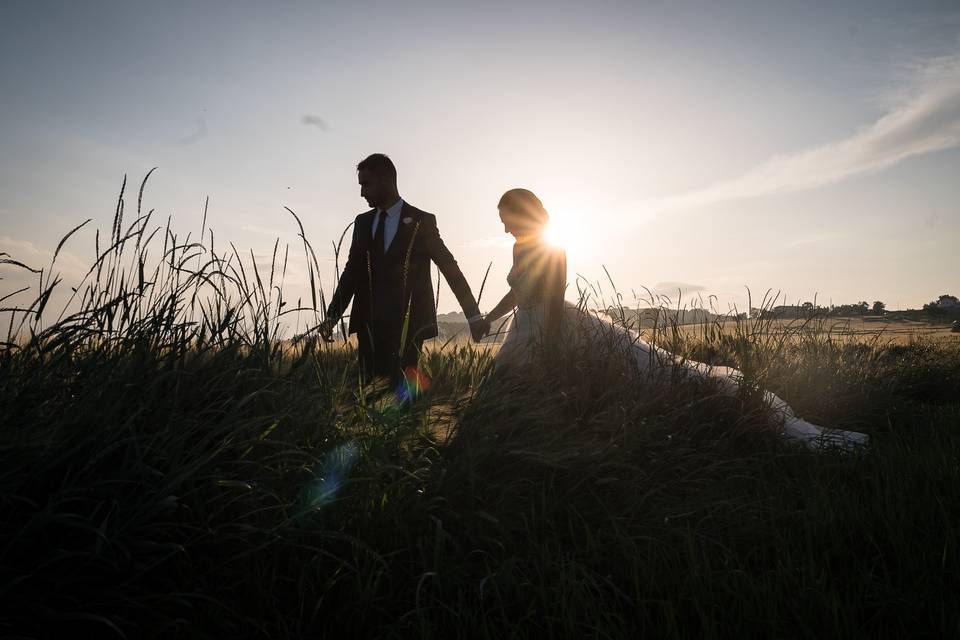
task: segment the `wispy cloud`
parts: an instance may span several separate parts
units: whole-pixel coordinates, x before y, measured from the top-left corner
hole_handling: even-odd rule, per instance
[[[296,237],[296,229],[283,229],[266,227],[256,224],[244,224],[240,226],[241,230],[254,234],[266,236],[272,239],[279,238],[284,241]]]
[[[8,297],[0,307],[25,306],[35,299],[39,293],[40,275],[13,264],[0,264],[0,298]],[[50,302],[50,307],[59,309],[65,303],[70,292],[69,287],[79,284],[90,265],[65,248],[60,250],[53,268],[53,274],[61,278],[62,284],[55,289]],[[0,253],[6,253],[5,257],[19,262],[35,270],[43,269],[45,282],[49,282],[49,270],[53,256],[53,251],[40,247],[29,241],[16,239],[9,236],[0,236]],[[9,322],[9,313],[0,313],[0,324]],[[23,289],[21,293],[11,295]]]
[[[479,237],[461,244],[463,248],[506,248],[508,249],[513,246],[514,240],[508,235],[502,234],[494,236]]]
[[[675,281],[662,281],[653,286],[653,292],[659,294],[675,294],[679,291],[681,295],[688,294],[686,295],[702,292],[708,290],[705,286],[698,284]]]
[[[49,269],[53,256],[53,251],[36,246],[33,242],[13,238],[9,236],[0,236],[0,252],[8,253],[10,258],[21,262],[34,269]],[[54,267],[54,271],[63,275],[66,279],[83,277],[89,266],[73,253],[64,248],[60,252]],[[0,277],[16,274],[24,275],[23,269],[9,265],[3,265],[4,269],[0,273]],[[29,276],[23,276],[28,279],[36,279]]]
[[[717,202],[811,189],[838,182],[852,176],[887,168],[913,156],[944,150],[960,146],[960,53],[926,60],[912,66],[909,80],[893,90],[897,102],[886,115],[847,138],[798,152],[774,157],[742,175],[687,194],[660,199],[648,204],[653,210],[670,210],[709,205]]]
[[[805,248],[833,243],[844,240],[849,237],[845,234],[834,232],[825,232],[821,233],[813,233],[799,236],[784,241],[784,246],[788,248]]]
[[[325,120],[319,116],[307,114],[302,117],[302,123],[306,125],[316,126],[322,131],[329,131],[329,126]]]
[[[179,139],[178,144],[184,146],[192,144],[199,141],[206,135],[207,131],[206,121],[202,116],[197,118],[197,127],[195,131],[189,135]]]
[[[0,236],[0,250],[10,254],[18,260],[26,262],[35,261],[48,258],[47,252],[41,250],[29,241],[15,239],[8,236]],[[46,265],[38,264],[36,268]]]

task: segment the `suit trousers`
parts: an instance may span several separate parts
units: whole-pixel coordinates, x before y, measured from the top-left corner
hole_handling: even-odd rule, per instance
[[[401,353],[399,332],[390,331],[379,327],[379,331],[366,324],[357,334],[358,340],[358,352],[361,369],[365,379],[369,381],[378,376],[388,377],[394,386],[403,380],[403,372],[410,367],[416,367],[420,356],[423,340],[408,338]]]

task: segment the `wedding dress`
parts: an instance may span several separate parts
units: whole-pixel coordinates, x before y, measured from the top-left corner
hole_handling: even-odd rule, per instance
[[[612,353],[614,357],[632,358],[640,378],[637,382],[654,381],[659,377],[677,375],[716,380],[723,391],[735,395],[744,376],[735,368],[711,365],[681,358],[640,338],[637,332],[616,324],[564,300],[560,327],[563,343],[595,351]],[[517,302],[513,320],[495,357],[495,367],[528,363],[534,352],[534,346],[544,333],[550,311],[550,297],[561,293],[544,281],[553,269],[543,266],[551,262],[550,258],[531,261],[540,268],[526,270],[518,262],[515,251],[515,263],[507,278]],[[784,435],[813,449],[836,447],[850,451],[868,444],[868,436],[861,433],[821,427],[801,419],[784,400],[766,390],[763,395],[765,401],[782,421]],[[555,261],[563,264],[562,277],[565,281],[565,256]],[[554,309],[560,309],[554,300]]]

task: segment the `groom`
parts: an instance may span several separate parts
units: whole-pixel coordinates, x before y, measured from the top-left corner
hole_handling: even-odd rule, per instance
[[[319,331],[324,338],[331,339],[333,328],[353,299],[348,332],[357,334],[361,369],[368,380],[377,375],[389,376],[394,383],[417,363],[424,340],[439,335],[429,262],[436,263],[468,318],[473,339],[480,340],[484,332],[482,317],[470,288],[455,260],[439,235],[435,216],[406,203],[398,193],[396,167],[387,155],[377,153],[369,156],[356,166],[362,196],[373,209],[356,217],[347,261]]]

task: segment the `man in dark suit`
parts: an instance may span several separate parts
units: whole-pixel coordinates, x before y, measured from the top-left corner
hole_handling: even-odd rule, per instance
[[[352,299],[349,333],[357,333],[360,364],[366,378],[384,375],[396,381],[411,367],[416,367],[423,341],[438,334],[435,303],[430,270],[431,261],[437,264],[469,320],[474,339],[479,340],[484,334],[483,320],[472,292],[456,261],[440,237],[435,217],[403,201],[398,192],[396,167],[385,154],[372,154],[357,165],[361,195],[373,209],[356,217],[347,261],[320,328],[321,335],[328,339]]]

